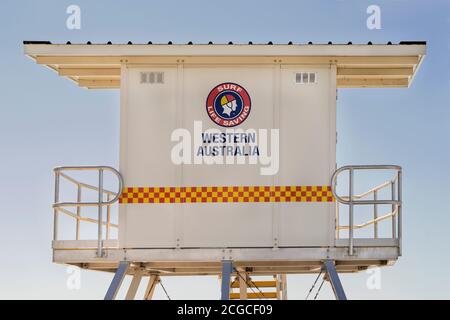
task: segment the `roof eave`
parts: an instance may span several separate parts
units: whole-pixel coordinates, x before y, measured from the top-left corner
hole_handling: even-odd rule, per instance
[[[426,54],[426,43],[411,42],[395,45],[342,45],[334,44],[282,45],[228,45],[224,44],[204,45],[177,45],[169,44],[154,45],[120,44],[95,45],[89,44],[51,44],[43,42],[35,43],[27,43],[24,44],[25,54],[39,63],[47,66],[61,75],[69,78],[82,86],[89,88],[120,88],[120,69],[122,64],[190,64],[244,64],[265,65],[277,63],[287,65],[336,65],[338,72],[337,86],[341,88],[393,88],[410,86]]]

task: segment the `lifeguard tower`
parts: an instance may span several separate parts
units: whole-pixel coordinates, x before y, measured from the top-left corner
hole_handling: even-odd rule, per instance
[[[402,173],[400,165],[352,165],[336,168],[336,101],[338,88],[409,88],[426,52],[426,42],[401,42],[397,44],[258,44],[138,44],[55,44],[39,41],[25,41],[24,54],[83,88],[120,90],[120,161],[118,170],[103,165],[55,167],[54,238],[52,245],[54,262],[116,273],[105,298],[114,299],[126,274],[134,276],[125,298],[134,299],[141,279],[149,277],[144,299],[150,299],[161,276],[217,275],[222,279],[221,292],[223,299],[270,298],[287,299],[286,274],[319,273],[323,271],[338,299],[346,299],[337,273],[358,272],[372,266],[393,265],[402,252]],[[365,170],[389,176],[385,182],[369,187],[367,192],[356,192],[358,182],[354,175]],[[360,223],[358,211],[361,207],[370,210],[370,218]],[[68,217],[73,220],[72,233],[67,237],[67,223],[60,225]],[[112,174],[115,178],[115,187],[106,186],[105,177]],[[96,175],[96,183],[89,183],[81,179],[90,173]],[[72,194],[62,183],[74,185]],[[95,193],[95,199],[85,198],[89,192]],[[83,233],[84,225],[95,228]],[[269,275],[270,281],[255,280]],[[84,210],[95,210],[94,217],[89,214]]]

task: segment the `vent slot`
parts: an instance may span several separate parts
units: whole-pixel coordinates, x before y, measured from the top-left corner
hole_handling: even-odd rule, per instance
[[[164,73],[160,72],[156,73],[156,83],[164,83]]]
[[[140,82],[141,84],[145,83],[150,84],[163,84],[164,82],[164,72],[141,72],[140,75]]]
[[[298,84],[313,84],[317,83],[317,73],[311,72],[297,72],[299,73],[295,73],[295,82]]]

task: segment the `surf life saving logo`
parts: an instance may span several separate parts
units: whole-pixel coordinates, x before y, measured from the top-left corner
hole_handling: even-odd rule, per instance
[[[247,119],[250,113],[251,107],[251,100],[247,91],[241,86],[235,83],[227,82],[218,85],[211,90],[207,98],[206,107],[207,112],[211,120],[220,126],[225,127],[234,127],[239,125]]]

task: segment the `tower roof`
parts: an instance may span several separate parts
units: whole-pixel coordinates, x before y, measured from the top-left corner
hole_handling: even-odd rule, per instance
[[[48,41],[24,41],[24,53],[39,64],[45,65],[59,74],[72,80],[80,86],[93,89],[120,88],[121,65],[128,65],[175,65],[179,64],[188,65],[218,65],[271,65],[275,64],[288,65],[337,65],[337,88],[358,88],[371,87],[376,88],[409,87],[426,53],[426,41],[403,41],[397,44],[374,44],[370,42],[366,44],[334,44],[330,42],[326,44],[294,44],[290,42],[286,44],[254,44],[250,42],[246,44],[215,44],[211,42],[207,44],[174,44],[170,41],[166,44],[133,44],[129,42],[125,44],[93,44],[89,42],[82,44],[53,44]]]

